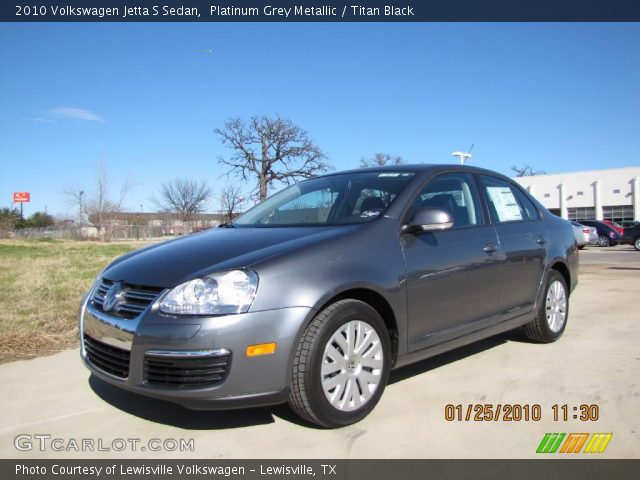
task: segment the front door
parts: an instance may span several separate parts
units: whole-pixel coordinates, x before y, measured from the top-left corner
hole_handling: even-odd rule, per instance
[[[409,351],[416,351],[465,334],[484,327],[495,321],[501,286],[500,277],[501,265],[498,239],[494,227],[484,219],[477,190],[471,174],[463,173],[445,173],[431,180],[415,200],[412,212],[423,206],[437,207],[448,211],[454,219],[453,228],[446,230],[402,235],[401,241],[405,256],[407,274]]]

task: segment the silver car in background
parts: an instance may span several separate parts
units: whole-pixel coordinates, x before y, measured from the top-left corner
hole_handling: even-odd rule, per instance
[[[573,228],[574,235],[579,249],[583,249],[587,245],[598,245],[598,236],[596,228],[588,226],[586,226],[574,221],[571,221]]]

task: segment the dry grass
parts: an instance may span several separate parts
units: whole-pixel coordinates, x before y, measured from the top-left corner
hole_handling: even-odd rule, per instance
[[[49,354],[78,345],[77,314],[82,296],[98,273],[114,258],[135,248],[131,245],[65,241],[23,241],[1,240],[0,245],[0,363]]]

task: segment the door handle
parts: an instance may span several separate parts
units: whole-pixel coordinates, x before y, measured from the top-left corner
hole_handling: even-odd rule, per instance
[[[543,245],[547,242],[546,241],[543,237],[538,237],[536,240],[537,243],[541,245]]]
[[[497,249],[497,247],[495,245],[491,244],[487,244],[483,249],[484,252],[487,253],[492,253],[496,251]]]

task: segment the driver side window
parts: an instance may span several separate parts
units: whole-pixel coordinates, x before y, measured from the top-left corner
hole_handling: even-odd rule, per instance
[[[412,208],[412,215],[422,207],[429,207],[438,208],[447,211],[454,220],[453,228],[477,225],[483,223],[477,192],[471,175],[462,173],[451,173],[438,176],[430,181],[416,199]]]

